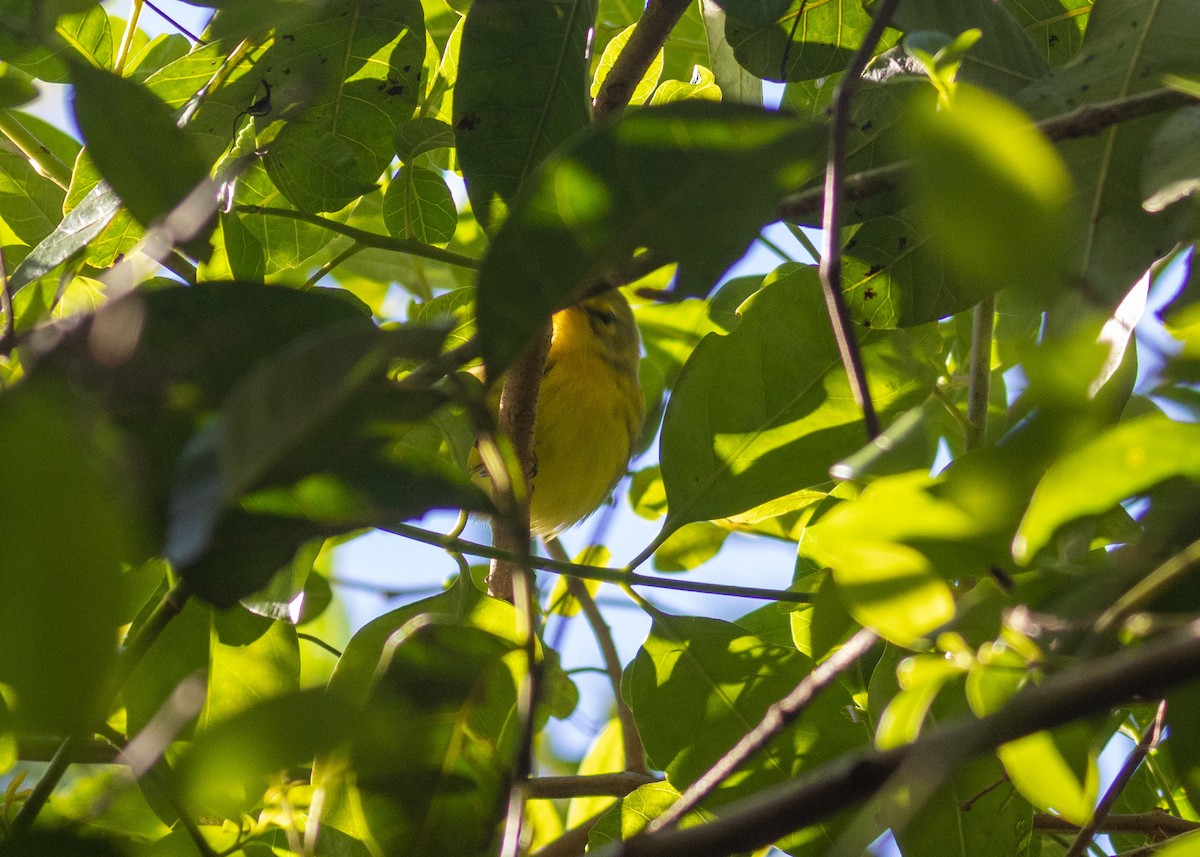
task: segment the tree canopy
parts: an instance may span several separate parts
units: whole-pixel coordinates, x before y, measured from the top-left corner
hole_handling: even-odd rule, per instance
[[[0,0],[0,784],[0,854],[172,857],[479,855],[859,855],[888,835],[903,857],[1197,853],[1200,838],[1200,295],[1193,251],[1200,234],[1200,0],[649,0],[185,0],[212,12],[201,32],[145,30],[172,3]],[[522,490],[548,319],[588,294],[617,285],[630,297],[642,338],[641,383],[648,416],[635,471],[617,490],[659,531],[626,566],[610,562],[619,528],[572,560],[557,541],[531,551]],[[385,611],[348,637],[332,547],[374,529],[441,548],[460,570],[441,592]],[[601,655],[612,712],[581,759],[560,757],[548,735],[581,704],[578,675],[562,665],[562,627],[586,624]],[[787,545],[796,555],[786,590],[693,580],[719,552],[756,541]],[[760,604],[732,620],[667,613],[654,601],[662,586]],[[619,657],[599,589],[648,615],[651,629],[632,660]],[[422,515],[443,508],[492,518],[493,545],[421,527]],[[30,105],[56,83],[69,86],[70,128],[46,121]],[[490,493],[471,479],[473,447],[507,465]],[[767,275],[727,276],[755,245],[780,257]],[[479,360],[505,387],[498,418],[469,367]],[[1153,311],[1173,339],[1149,349],[1134,326]],[[769,237],[783,228],[820,262],[792,258]],[[1117,770],[1101,778],[1100,753],[1118,751]]]

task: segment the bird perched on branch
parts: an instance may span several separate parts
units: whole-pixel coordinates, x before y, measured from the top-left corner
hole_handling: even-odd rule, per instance
[[[535,471],[531,483],[530,518],[532,533],[545,537],[554,536],[591,514],[607,498],[626,469],[643,426],[644,407],[638,379],[639,337],[632,311],[623,295],[614,288],[553,314],[551,340],[540,387],[534,435]],[[482,480],[488,477],[476,457],[472,459]],[[498,407],[499,384],[495,384],[492,407]]]

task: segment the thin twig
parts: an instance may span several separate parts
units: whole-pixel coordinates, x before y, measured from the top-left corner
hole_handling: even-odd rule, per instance
[[[968,451],[981,447],[986,437],[990,396],[991,358],[995,309],[995,296],[989,296],[974,307],[972,317],[972,334],[970,358],[967,421],[967,429],[964,448]]]
[[[1200,822],[1184,819],[1159,809],[1141,813],[1108,815],[1097,827],[1094,833],[1126,833],[1141,834],[1151,837],[1183,834],[1200,830]],[[1072,832],[1079,827],[1058,816],[1046,813],[1039,813],[1034,815],[1033,824],[1034,830],[1041,832],[1058,831]]]
[[[691,0],[650,0],[627,42],[608,73],[594,102],[594,118],[600,120],[624,108],[656,56],[663,47],[671,32],[690,5]]]
[[[277,207],[239,204],[233,210],[240,213],[288,218],[308,223],[350,238],[366,247],[417,256],[473,270],[479,268],[481,262],[471,257],[414,240],[397,238],[364,230],[325,217],[296,210]]]
[[[145,5],[173,26],[180,33],[193,42],[202,44],[203,40],[198,36],[192,33],[176,20],[161,10],[153,3],[146,0]]]
[[[533,568],[571,576],[623,585],[649,587],[696,593],[795,603],[812,603],[813,593],[682,580],[638,574],[627,570],[573,563],[565,563],[541,557],[531,557],[530,561]],[[454,538],[406,524],[393,524],[380,528],[386,531],[445,549],[486,558],[503,558],[515,560],[514,555],[490,546],[458,538]]]
[[[876,9],[870,27],[836,87],[831,108],[830,138],[825,177],[823,228],[823,244],[819,268],[822,288],[838,348],[853,394],[862,411],[868,440],[872,440],[880,434],[881,426],[871,399],[861,353],[842,290],[842,199],[851,103],[864,71],[900,0],[881,0]]]
[[[1080,830],[1076,838],[1064,857],[1080,857],[1088,847],[1123,791],[1144,759],[1159,744],[1165,724],[1166,700],[1162,700],[1159,704],[1152,722],[1143,733],[1138,743],[1129,754],[1122,767],[1099,802],[1091,818]]]
[[[576,577],[567,577],[568,592],[579,603],[596,639],[613,692],[617,717],[622,729],[623,745],[626,770],[643,774],[647,773],[644,747],[631,710],[623,698],[621,690],[622,678],[622,665],[610,630],[599,608],[583,580]],[[560,561],[569,561],[569,557],[557,538],[545,540],[546,547],[551,556]]]
[[[128,58],[134,37],[138,29],[138,23],[143,5],[143,0],[132,0],[130,7],[130,12],[116,55],[113,60],[113,71],[118,75],[123,75],[125,63]]]
[[[1034,732],[1054,728],[1137,697],[1161,698],[1169,689],[1200,677],[1200,621],[1158,640],[1105,658],[1088,661],[1020,691],[995,713],[980,719],[964,718],[937,728],[910,744],[890,750],[867,750],[846,754],[799,777],[723,807],[721,816],[705,824],[640,835],[597,852],[595,857],[690,857],[696,854],[717,857],[760,848],[878,794],[906,762],[918,762],[921,771],[943,759],[972,757]]]
[[[1181,577],[1189,572],[1200,560],[1200,539],[1197,539],[1182,550],[1169,558],[1142,579],[1122,596],[1097,619],[1093,632],[1096,637],[1101,637],[1112,631],[1131,614],[1141,606],[1159,595],[1171,586]]]
[[[839,649],[818,665],[785,697],[772,705],[753,729],[745,734],[732,749],[722,756],[716,763],[689,786],[678,801],[650,823],[646,832],[651,833],[676,825],[752,757],[796,720],[820,691],[827,687],[871,649],[879,637],[870,629],[861,629]]]

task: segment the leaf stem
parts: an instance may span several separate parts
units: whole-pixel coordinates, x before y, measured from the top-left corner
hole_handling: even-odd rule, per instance
[[[134,36],[137,31],[138,23],[143,6],[144,0],[131,0],[129,18],[127,22],[115,57],[113,61],[113,72],[118,75],[123,75],[124,67],[129,54]]]
[[[67,190],[70,185],[72,173],[54,154],[26,129],[17,116],[8,110],[0,110],[0,132],[26,157],[37,172],[49,179],[62,189]]]
[[[967,426],[965,445],[967,452],[983,445],[987,432],[990,392],[992,343],[995,314],[995,295],[983,299],[973,308],[968,397]]]
[[[833,97],[824,193],[823,244],[819,265],[822,288],[838,348],[854,396],[863,413],[868,440],[872,440],[880,434],[881,426],[871,398],[861,354],[842,290],[842,206],[850,105],[864,70],[900,0],[881,0],[875,10],[870,27],[837,85]]]
[[[480,264],[478,260],[464,255],[409,239],[396,238],[356,228],[322,216],[296,210],[277,207],[240,204],[233,209],[240,213],[282,217],[309,223],[350,238],[367,247],[416,256],[474,270],[479,268]]]

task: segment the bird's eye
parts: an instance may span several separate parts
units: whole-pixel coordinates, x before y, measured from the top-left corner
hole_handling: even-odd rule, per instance
[[[607,309],[595,307],[588,307],[586,311],[589,317],[603,325],[608,326],[615,324],[617,319],[615,314]]]

